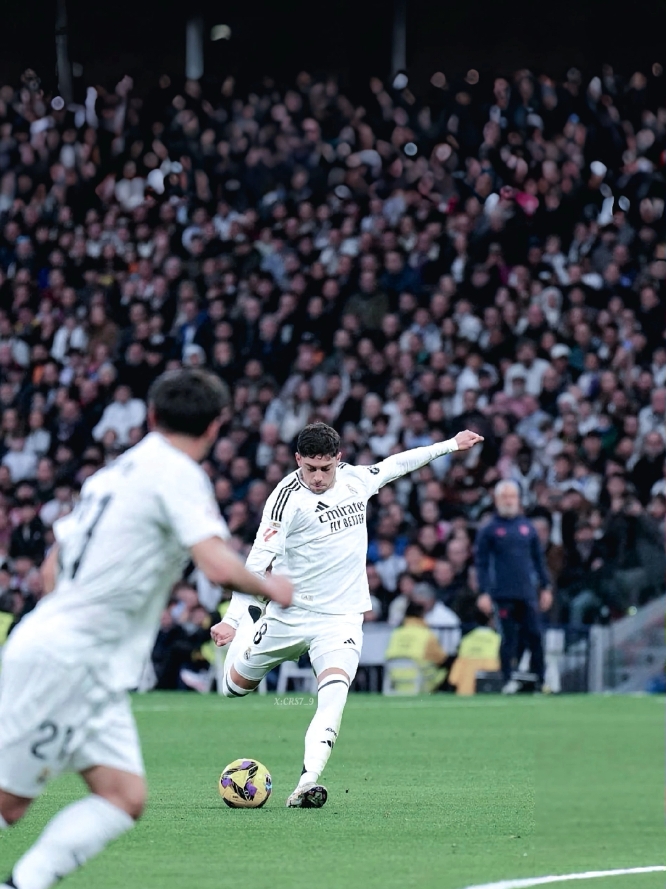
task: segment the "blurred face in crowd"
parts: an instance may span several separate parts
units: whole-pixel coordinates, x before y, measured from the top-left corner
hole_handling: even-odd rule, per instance
[[[495,494],[495,503],[498,514],[505,518],[514,518],[521,512],[521,506],[519,490],[517,485],[510,483],[500,483]]]

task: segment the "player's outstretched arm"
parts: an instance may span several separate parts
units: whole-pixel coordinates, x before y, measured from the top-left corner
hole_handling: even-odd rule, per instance
[[[191,546],[191,554],[194,561],[212,583],[245,593],[270,599],[285,607],[292,603],[293,586],[287,578],[272,574],[265,577],[260,577],[248,570],[220,537],[212,537]]]
[[[472,431],[466,430],[457,434],[454,438],[428,446],[416,448],[397,454],[392,455],[369,469],[370,473],[375,476],[375,490],[379,490],[382,486],[406,474],[416,471],[436,459],[451,452],[467,450],[484,441],[483,437]]]

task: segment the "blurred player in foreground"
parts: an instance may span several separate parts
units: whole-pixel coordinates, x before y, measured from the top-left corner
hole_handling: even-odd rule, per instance
[[[150,390],[149,423],[154,432],[84,484],[78,508],[55,524],[56,545],[44,564],[45,586],[53,591],[19,624],[4,650],[0,678],[0,831],[19,820],[50,779],[65,771],[79,772],[92,793],[57,813],[35,844],[18,862],[4,886],[19,889],[46,889],[102,851],[106,845],[130,829],[143,811],[146,793],[141,750],[126,691],[136,686],[158,630],[160,617],[172,587],[191,558],[214,583],[236,587],[288,606],[292,597],[291,583],[278,575],[261,579],[244,568],[224,541],[230,534],[220,515],[209,480],[199,465],[216,439],[228,393],[217,378],[202,371],[188,370],[162,375]]]
[[[393,455],[375,465],[353,467],[341,461],[340,438],[336,431],[322,422],[307,426],[298,436],[296,459],[298,466],[272,493],[266,504],[256,539],[245,565],[261,577],[270,569],[287,575],[294,583],[294,605],[282,610],[258,601],[235,593],[223,620],[210,630],[218,646],[232,642],[225,662],[224,695],[238,697],[248,695],[271,669],[308,651],[318,683],[318,707],[306,734],[303,772],[296,788],[287,801],[287,807],[318,808],[325,804],[327,791],[318,781],[337,739],[348,690],[357,670],[362,644],[363,613],[371,608],[366,571],[367,540],[366,511],[367,501],[386,484],[450,452],[469,449],[484,439],[474,432],[464,431],[447,441]]]

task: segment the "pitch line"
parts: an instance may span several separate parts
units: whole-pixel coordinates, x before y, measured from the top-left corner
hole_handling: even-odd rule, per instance
[[[532,887],[562,882],[566,882],[578,880],[585,880],[608,876],[635,875],[666,871],[666,866],[650,866],[645,867],[599,871],[594,871],[564,875],[537,877],[513,880],[505,880],[497,882],[481,884],[466,887],[466,889],[528,889]]]

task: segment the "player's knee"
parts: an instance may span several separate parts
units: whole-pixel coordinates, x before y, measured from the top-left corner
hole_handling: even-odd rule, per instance
[[[222,694],[227,697],[244,697],[256,688],[259,683],[249,680],[242,676],[231,666],[225,671],[223,681]]]
[[[142,816],[146,805],[147,797],[147,789],[145,780],[141,776],[125,774],[122,781],[115,782],[113,786],[106,787],[97,791],[97,795],[102,797],[110,803],[123,811],[136,821]]]
[[[10,826],[17,823],[25,814],[31,803],[31,799],[19,797],[0,791],[0,815],[6,824]]]

